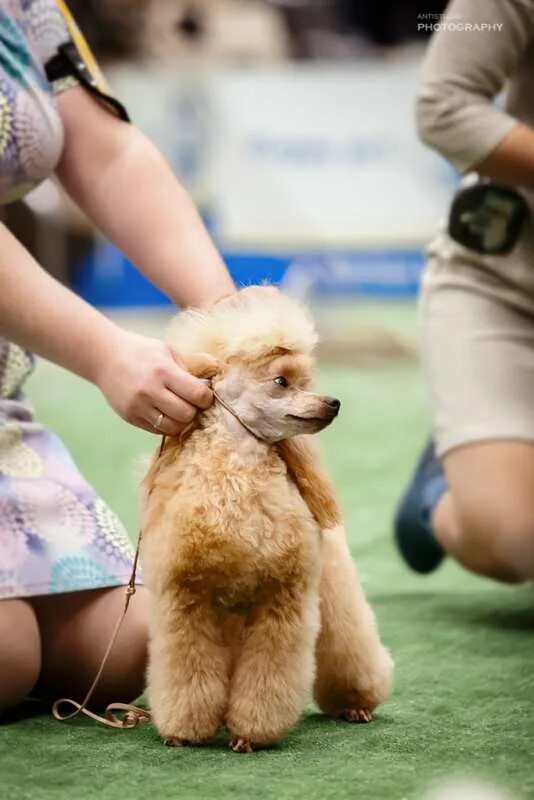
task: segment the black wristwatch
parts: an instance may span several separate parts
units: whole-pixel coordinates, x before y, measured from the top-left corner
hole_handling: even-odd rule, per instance
[[[452,239],[467,248],[485,255],[504,255],[510,253],[520,237],[523,226],[530,213],[528,205],[522,195],[513,188],[488,181],[480,181],[474,185],[460,190],[455,197],[451,205],[448,228],[448,232]]]

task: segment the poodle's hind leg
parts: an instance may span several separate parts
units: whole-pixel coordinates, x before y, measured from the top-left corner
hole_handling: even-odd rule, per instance
[[[248,752],[275,743],[298,719],[312,691],[314,671],[314,647],[318,629],[318,590],[293,592],[285,589],[257,610],[253,620],[244,632],[242,647],[233,672],[226,725],[232,737],[231,746],[235,752]]]
[[[165,743],[172,746],[201,744],[211,739],[223,724],[228,702],[230,662],[230,652],[222,637],[222,625],[217,611],[210,603],[197,601],[179,591],[171,596],[152,599],[151,636],[149,649],[148,692],[154,723]]]
[[[392,681],[393,662],[388,652],[381,642],[373,614],[358,580],[355,567],[346,543],[344,530],[341,526],[324,532],[323,549],[323,563],[320,593],[321,628],[317,642],[316,655],[316,676],[314,695],[318,706],[327,714],[354,722],[368,722],[371,718],[371,712],[388,696]]]

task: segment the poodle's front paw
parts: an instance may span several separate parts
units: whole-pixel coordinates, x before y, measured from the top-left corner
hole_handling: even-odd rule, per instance
[[[341,711],[340,718],[348,722],[353,723],[368,723],[372,721],[372,717],[371,712],[366,709],[360,708],[348,708]]]
[[[187,747],[185,746],[193,747],[200,746],[208,744],[212,740],[208,739],[198,740],[183,739],[175,736],[171,736],[163,739],[164,745],[170,747]]]
[[[381,645],[376,651],[372,659],[370,659],[367,669],[360,672],[359,681],[354,685],[358,688],[359,701],[356,707],[362,707],[369,710],[374,710],[378,705],[382,704],[389,694],[391,690],[393,679],[394,662],[388,650]],[[353,704],[346,704],[350,707]]]
[[[239,737],[235,737],[230,741],[230,746],[233,751],[237,753],[252,753],[255,749],[252,742],[248,739],[243,738]]]
[[[221,703],[219,706],[206,703],[193,702],[197,699],[191,690],[186,698],[179,696],[172,702],[165,703],[152,701],[152,718],[155,726],[161,738],[166,745],[174,747],[203,745],[213,740],[223,723],[223,716],[224,712]]]
[[[170,747],[179,747],[186,746],[190,743],[188,741],[181,739],[177,737],[167,737],[162,740],[164,745]]]

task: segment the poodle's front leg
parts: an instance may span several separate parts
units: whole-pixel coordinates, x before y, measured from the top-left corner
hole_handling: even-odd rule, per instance
[[[355,567],[346,543],[344,529],[340,526],[324,532],[323,551],[323,566],[320,593],[321,628],[316,647],[317,671],[314,692],[316,701],[321,710],[332,716],[344,718],[352,722],[368,722],[371,718],[371,711],[385,699],[391,689],[393,664],[390,654],[381,643],[373,614],[358,580]]]
[[[199,744],[211,738],[223,723],[228,701],[230,660],[229,648],[223,642],[221,631],[222,627],[216,611],[208,602],[202,603],[189,597],[184,593],[178,592],[174,594],[152,599],[151,620],[151,637],[149,649],[148,692],[154,723],[165,743],[174,746],[185,744]]]
[[[226,723],[232,737],[231,747],[237,752],[247,752],[276,742],[298,719],[312,691],[314,668],[314,648],[318,627],[318,592],[309,590],[295,593],[283,589],[276,597],[258,610],[254,620],[246,630],[241,651],[238,658],[232,680],[229,706]]]

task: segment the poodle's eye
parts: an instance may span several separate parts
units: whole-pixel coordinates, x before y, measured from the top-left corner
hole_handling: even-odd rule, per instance
[[[288,380],[283,376],[279,376],[274,379],[275,383],[280,386],[284,388],[288,388],[289,384]]]

